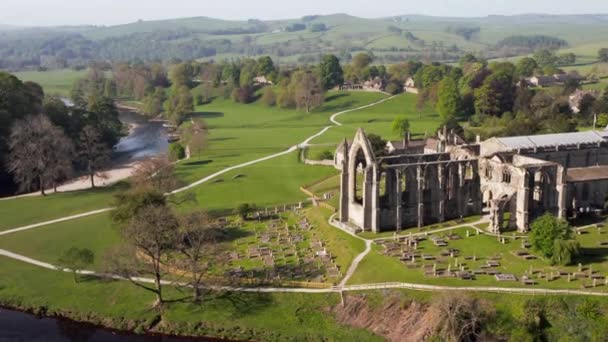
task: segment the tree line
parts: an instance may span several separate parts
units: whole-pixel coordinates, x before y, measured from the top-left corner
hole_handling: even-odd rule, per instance
[[[92,187],[94,187],[94,176],[108,164],[113,147],[123,134],[123,127],[117,110],[112,99],[100,95],[95,89],[99,86],[87,81],[83,89],[87,89],[87,93],[80,93],[73,106],[68,106],[62,99],[52,96],[45,96],[43,89],[37,84],[32,82],[23,82],[13,75],[0,71],[0,119],[2,123],[0,131],[0,184],[8,189],[15,189],[18,185],[18,190],[23,192],[39,190],[44,194],[49,187],[56,187],[76,173],[84,173],[89,175]],[[89,79],[98,79],[98,76],[91,75]]]

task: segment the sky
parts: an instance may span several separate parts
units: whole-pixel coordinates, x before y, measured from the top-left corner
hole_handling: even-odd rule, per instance
[[[583,0],[573,1],[551,0],[374,0],[244,0],[0,0],[0,24],[24,26],[76,25],[84,24],[95,25],[113,25],[133,22],[140,19],[149,20],[203,16],[225,19],[274,19],[297,18],[305,15],[343,13],[367,18],[409,14],[422,14],[438,16],[459,16],[470,17],[494,14],[507,15],[530,13],[569,14],[608,13],[608,0]]]

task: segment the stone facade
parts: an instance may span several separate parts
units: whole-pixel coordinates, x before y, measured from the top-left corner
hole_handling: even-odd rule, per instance
[[[378,232],[425,225],[482,213],[484,206],[491,218],[490,229],[497,233],[508,228],[522,232],[528,231],[531,220],[547,212],[563,218],[603,208],[608,195],[608,132],[588,132],[545,135],[526,137],[493,138],[480,143],[466,144],[456,135],[443,130],[433,142],[404,140],[398,149],[393,142],[380,156],[374,153],[363,130],[359,128],[352,143],[342,143],[339,148],[342,174],[341,183],[340,217],[342,222],[351,224],[364,231]]]

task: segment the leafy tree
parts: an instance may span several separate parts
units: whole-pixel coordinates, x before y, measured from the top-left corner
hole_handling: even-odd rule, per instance
[[[535,59],[530,57],[525,57],[518,61],[518,62],[516,66],[516,71],[519,76],[526,77],[532,77],[535,71],[538,67],[538,65]]]
[[[537,51],[536,51],[534,55],[534,58],[540,67],[551,66],[555,66],[555,65],[557,61],[557,57],[554,52],[548,49],[541,49]]]
[[[504,72],[497,72],[499,73],[494,73],[485,79],[482,87],[475,90],[475,103],[476,111],[482,114],[499,115],[512,109],[514,100],[515,91],[512,76]]]
[[[275,105],[277,101],[277,97],[272,88],[273,87],[266,87],[262,96],[261,101],[267,106],[271,107]]]
[[[164,105],[164,109],[168,116],[168,117],[174,124],[179,125],[184,119],[186,115],[194,111],[194,104],[192,95],[189,88],[186,86],[182,86],[178,88],[172,88],[171,94],[169,98]]]
[[[45,196],[45,187],[49,185],[55,185],[56,181],[66,176],[70,172],[73,153],[73,146],[71,141],[64,133],[62,129],[54,125],[45,115],[39,114],[16,122],[11,131],[9,144],[8,169],[14,176],[15,180],[20,186],[21,190],[31,190],[36,185]]]
[[[600,128],[603,127],[608,127],[608,114],[604,113],[597,115],[597,124]]]
[[[329,54],[324,56],[319,66],[319,73],[320,81],[324,89],[328,90],[340,85],[344,84],[344,74],[342,68],[338,59],[335,55]]]
[[[78,154],[82,161],[85,163],[87,172],[89,176],[92,188],[95,188],[94,177],[99,174],[99,171],[109,163],[112,151],[110,147],[104,142],[100,132],[96,127],[87,124],[83,129],[80,135],[78,145]]]
[[[531,225],[530,242],[533,248],[544,256],[550,258],[554,255],[555,249],[554,250],[556,240],[568,240],[571,235],[571,231],[569,225],[565,220],[559,219],[548,213],[536,219]]]
[[[73,274],[74,278],[74,282],[78,283],[78,272],[84,270],[88,267],[92,265],[94,261],[94,252],[86,248],[71,247],[71,248],[67,250],[62,253],[58,260],[58,266],[63,268],[67,268],[71,270]]]
[[[273,73],[275,72],[275,66],[273,61],[270,56],[263,56],[258,59],[257,64],[257,71],[259,75],[268,77],[269,76]]]
[[[150,202],[159,205],[163,204],[162,198],[157,198],[157,193],[160,194],[167,192],[173,189],[176,183],[174,172],[175,171],[174,164],[165,156],[158,156],[144,159],[137,164],[130,180],[132,185],[135,190],[133,194],[122,196],[122,201],[118,201],[119,203],[124,202],[128,202],[136,193],[138,198],[140,192],[148,194],[142,197],[149,200],[142,200],[142,204]]]
[[[410,123],[406,116],[399,116],[394,119],[394,120],[391,126],[392,131],[399,135],[401,137],[402,137],[408,132],[409,132],[410,127]]]
[[[403,83],[399,81],[396,79],[392,79],[390,80],[389,80],[385,88],[385,91],[390,94],[394,95],[402,93],[404,89]]]
[[[576,55],[573,53],[565,53],[567,54],[562,54],[557,57],[557,59],[556,64],[560,66],[572,65],[576,63]]]
[[[115,208],[111,213],[113,222],[119,225],[122,225],[128,222],[134,217],[144,208],[151,206],[155,206],[164,207],[166,204],[166,198],[161,190],[147,186],[149,178],[145,178],[145,182],[139,182],[137,183],[146,185],[137,187],[129,191],[121,192],[115,195],[114,198],[113,204]],[[141,176],[135,179],[141,179]]]
[[[369,54],[365,53],[360,53],[356,55],[355,55],[352,60],[352,64],[353,68],[357,71],[359,71],[363,69],[372,63],[373,59]]]
[[[601,48],[598,52],[598,58],[600,62],[607,63],[608,61],[608,48]]]
[[[458,92],[458,87],[454,79],[450,77],[446,77],[439,83],[438,94],[438,99],[436,108],[440,115],[442,119],[446,119],[450,117],[455,117],[459,112],[461,98]]]
[[[246,220],[250,214],[256,210],[256,208],[255,204],[243,203],[238,206],[236,210],[237,214],[244,220]]]
[[[164,88],[160,87],[156,87],[154,91],[147,96],[144,100],[144,109],[147,115],[156,116],[162,113],[163,109],[163,104],[166,100],[166,94]]]
[[[552,260],[552,264],[567,265],[571,265],[573,261],[580,253],[580,243],[575,240],[568,240],[558,239],[554,241]]]
[[[178,143],[171,143],[169,147],[169,153],[170,159],[175,161],[178,160],[184,159],[186,155],[185,150],[182,144]]]
[[[367,137],[370,143],[370,145],[373,151],[376,156],[381,156],[385,154],[385,150],[387,142],[386,140],[382,139],[382,137],[378,135],[374,134],[368,134]]]

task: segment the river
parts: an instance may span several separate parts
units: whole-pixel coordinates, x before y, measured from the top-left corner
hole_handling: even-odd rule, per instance
[[[201,338],[186,338],[170,336],[159,336],[139,335],[117,332],[85,324],[74,322],[69,320],[54,318],[42,318],[29,314],[0,308],[0,342],[11,342],[15,341],[40,342],[104,342],[106,341],[115,342],[214,342],[221,341],[217,339]]]
[[[114,147],[115,155],[115,159],[123,161],[126,159],[132,161],[166,152],[168,149],[167,134],[166,129],[161,122],[148,121],[148,118],[135,112],[121,109],[120,112],[120,119],[122,123],[131,127],[129,134],[120,139],[119,143]]]

